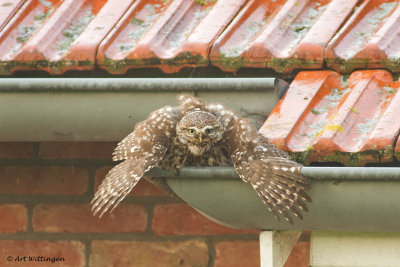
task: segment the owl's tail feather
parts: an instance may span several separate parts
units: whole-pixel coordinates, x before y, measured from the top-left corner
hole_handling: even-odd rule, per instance
[[[92,201],[91,200],[93,214],[95,215],[101,210],[99,217],[101,218],[108,209],[112,207],[111,211],[125,198],[140,179],[144,173],[143,169],[140,164],[136,161],[132,159],[128,159],[111,169],[99,187]]]

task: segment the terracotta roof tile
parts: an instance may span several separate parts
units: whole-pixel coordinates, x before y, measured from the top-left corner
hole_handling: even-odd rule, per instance
[[[9,21],[18,9],[23,3],[25,0],[16,1],[4,0],[0,0],[0,32]]]
[[[363,3],[329,44],[325,57],[329,68],[331,67],[340,72],[348,72],[358,68],[386,68],[396,72],[400,71],[400,65],[398,64],[400,57],[399,53],[400,49],[399,45],[400,39],[400,2],[396,1],[377,1],[370,0]]]
[[[0,74],[9,74],[16,70],[45,70],[56,75],[70,69],[94,69],[95,55],[98,45],[119,18],[109,12],[124,12],[130,3],[124,0],[122,4],[115,5],[116,0],[85,0],[67,0],[63,1],[57,0],[27,0],[0,34]],[[105,5],[105,12],[101,11]],[[92,21],[96,22],[88,27]]]
[[[286,94],[272,112],[260,131],[280,147],[293,153],[294,157],[305,163],[338,161],[346,165],[363,165],[370,162],[385,162],[393,160],[394,147],[400,128],[400,121],[397,116],[400,112],[400,96],[398,92],[399,82],[394,82],[391,74],[383,70],[368,70],[353,72],[346,82],[338,73],[331,71],[300,72],[290,86]]]
[[[124,73],[128,68],[153,67],[159,67],[165,72],[175,72],[184,67],[207,66],[208,60],[209,48],[214,40],[222,31],[243,5],[245,0],[232,1],[228,0],[210,1],[199,4],[194,1],[178,0],[169,1],[161,0],[154,0],[148,1],[138,0],[131,7],[116,27],[100,46],[97,57],[99,65],[112,73]]]
[[[280,72],[290,71],[294,68],[307,68],[314,69],[323,67],[323,58],[326,45],[352,11],[358,0],[343,1],[339,0],[304,1],[290,0],[286,1],[272,0],[250,0],[235,19],[214,44],[211,54],[211,62],[224,70],[234,71],[241,67],[268,67]]]
[[[97,65],[112,73],[120,74],[131,68],[142,68],[157,67],[168,73],[178,71],[184,67],[197,67],[212,64],[226,71],[236,71],[242,67],[271,68],[279,72],[286,73],[296,69],[321,69],[327,66],[339,72],[347,73],[360,68],[384,68],[399,73],[399,33],[400,2],[392,0],[255,0],[118,0],[0,0],[0,75],[9,75],[16,70],[45,70],[52,74],[59,74],[69,70],[92,70]]]
[[[395,152],[394,150],[395,157],[399,162],[400,160],[400,142],[398,141],[397,140],[395,147]]]

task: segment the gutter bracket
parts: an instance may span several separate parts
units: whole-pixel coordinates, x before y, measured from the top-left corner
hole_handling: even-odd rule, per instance
[[[283,267],[294,246],[299,238],[302,232],[300,231],[263,231],[260,235],[260,251],[261,267]]]

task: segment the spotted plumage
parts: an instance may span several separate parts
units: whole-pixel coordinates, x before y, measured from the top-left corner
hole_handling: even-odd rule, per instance
[[[111,207],[115,208],[132,189],[141,178],[145,172],[156,166],[166,169],[178,170],[184,166],[222,166],[233,165],[242,180],[250,183],[277,220],[282,216],[293,224],[290,213],[302,219],[301,210],[307,211],[306,202],[312,199],[303,191],[309,188],[309,181],[301,173],[301,165],[289,159],[288,155],[272,144],[263,136],[245,119],[240,117],[233,111],[219,104],[208,104],[201,99],[186,95],[179,96],[180,105],[176,107],[164,107],[151,113],[146,120],[137,124],[133,132],[119,143],[113,154],[113,160],[123,162],[111,169],[98,189],[92,202],[94,214],[100,213],[100,217]]]

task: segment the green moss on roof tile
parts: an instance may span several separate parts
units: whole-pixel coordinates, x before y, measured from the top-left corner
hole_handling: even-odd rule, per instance
[[[64,39],[59,42],[58,42],[57,46],[59,54],[64,54],[86,28],[87,26],[94,17],[94,15],[91,11],[87,11],[83,16],[81,16],[77,22],[72,24],[66,29],[63,32]]]
[[[325,61],[327,63],[328,67],[332,67],[339,72],[344,73],[348,73],[348,74],[356,69],[384,68],[397,74],[400,70],[400,57],[396,58],[394,57],[390,57],[381,59],[363,58],[357,58],[345,59],[337,57],[335,58],[326,58]]]
[[[370,64],[370,59],[368,58],[363,59],[361,58],[344,59],[342,58],[337,57],[333,58],[325,58],[325,62],[330,66],[335,66],[335,70],[336,70],[342,73],[348,73],[357,68],[367,68]]]
[[[219,56],[219,58],[216,62],[217,64],[221,66],[222,69],[227,70],[231,70],[235,71],[239,69],[245,65],[245,62],[242,56],[226,56],[226,54],[225,53],[221,53]]]
[[[320,154],[322,153],[311,148],[304,151],[290,153],[291,158],[296,161],[305,165],[317,162],[337,162],[341,163],[346,166],[363,166],[368,163],[380,163],[392,161],[394,158],[394,149],[393,145],[388,145],[380,149],[372,149],[364,151],[358,152],[346,152],[335,150],[337,151],[329,151],[323,152],[323,155]]]
[[[52,9],[45,12],[41,11],[39,11],[35,14],[33,18],[34,18],[33,22],[28,25],[20,25],[18,28],[18,33],[16,39],[18,43],[25,43],[42,24],[43,20],[47,17],[52,13],[53,9]]]
[[[154,57],[155,58],[136,59],[132,59],[114,60],[109,58],[105,58],[102,63],[104,66],[112,72],[121,73],[125,72],[127,68],[132,68],[136,67],[140,68],[153,67],[159,67],[162,65],[175,67],[179,67],[187,65],[194,65],[198,66],[199,65],[203,66],[208,65],[208,59],[203,57],[199,54],[193,54],[188,51],[182,52],[184,53],[179,53],[176,57],[169,59],[162,59]]]
[[[317,66],[322,64],[322,62],[318,62],[315,60],[308,60],[300,58],[280,58],[272,57],[271,60],[266,63],[266,67],[270,67],[278,72],[283,72],[291,70],[297,68],[319,68],[319,66]]]
[[[315,69],[319,68],[322,63],[315,60],[309,60],[298,58],[277,58],[273,57],[270,59],[264,59],[263,61],[259,59],[253,58],[250,60],[242,56],[229,53],[221,53],[217,59],[212,60],[213,64],[220,66],[223,70],[227,70],[236,71],[242,67],[261,67],[269,68],[273,69],[278,72],[284,72],[299,68]]]
[[[0,61],[0,75],[10,75],[15,69],[19,69],[36,70],[48,69],[52,72],[58,74],[63,72],[72,66],[89,67],[94,67],[95,63],[92,61],[87,60],[81,61],[72,61],[68,60],[52,61],[43,60],[31,61],[19,61],[13,60],[15,61]]]
[[[207,5],[218,1],[216,0],[195,0],[196,3],[200,5]]]

